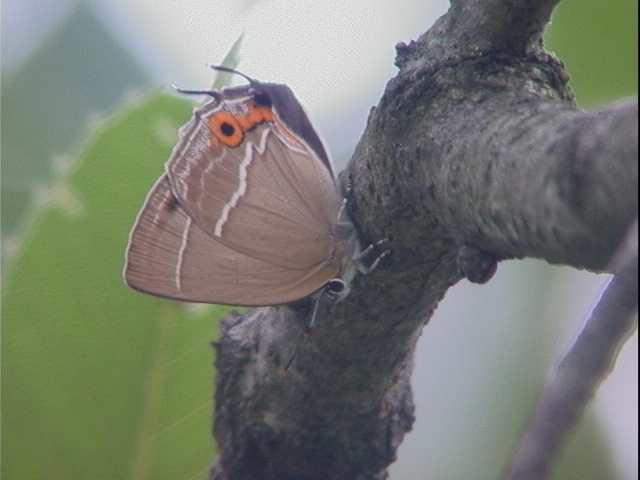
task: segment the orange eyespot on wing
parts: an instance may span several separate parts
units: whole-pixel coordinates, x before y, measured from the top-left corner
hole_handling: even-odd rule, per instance
[[[212,134],[215,138],[210,139],[213,146],[219,142],[229,147],[235,147],[241,144],[244,139],[244,130],[234,115],[227,111],[221,110],[211,115],[208,119],[208,125]]]
[[[277,119],[270,107],[271,106],[259,105],[254,101],[250,101],[246,106],[246,113],[238,115],[226,110],[220,110],[211,115],[208,120],[208,124],[213,136],[210,140],[212,145],[216,146],[221,144],[233,148],[241,144],[244,140],[246,132],[251,130],[263,122],[272,122]]]

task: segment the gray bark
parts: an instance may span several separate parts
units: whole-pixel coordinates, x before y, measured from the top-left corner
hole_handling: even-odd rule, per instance
[[[461,277],[455,261],[460,247],[468,244],[499,259],[530,257],[592,270],[605,270],[631,221],[637,216],[637,104],[631,101],[587,114],[576,107],[562,64],[542,48],[541,35],[556,2],[467,0],[454,2],[450,10],[416,42],[397,45],[399,74],[390,81],[378,106],[372,109],[366,129],[342,178],[354,182],[348,209],[365,245],[388,236],[392,252],[371,275],[356,277],[349,297],[321,313],[311,334],[303,340],[291,369],[283,371],[305,326],[311,303],[306,299],[292,305],[258,309],[226,319],[217,349],[217,383],[214,433],[221,452],[211,477],[221,480],[268,479],[382,479],[414,417],[410,378],[416,341],[440,299]]]

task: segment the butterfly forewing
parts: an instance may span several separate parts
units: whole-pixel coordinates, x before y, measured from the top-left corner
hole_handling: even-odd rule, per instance
[[[336,239],[332,232],[332,225],[336,222],[341,202],[330,173],[304,144],[292,144],[273,124],[263,123],[246,133],[244,141],[238,147],[221,149],[197,148],[199,155],[173,156],[167,166],[170,182],[174,192],[189,215],[205,232],[234,250],[291,269],[308,269],[321,262],[331,262],[336,248]],[[185,136],[183,141],[195,141]]]

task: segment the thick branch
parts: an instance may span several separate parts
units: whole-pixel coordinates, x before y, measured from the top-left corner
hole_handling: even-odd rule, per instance
[[[455,263],[459,246],[469,244],[503,258],[533,256],[557,263],[603,269],[631,219],[637,215],[637,167],[632,154],[637,152],[637,125],[632,118],[635,105],[613,107],[591,115],[577,110],[561,64],[540,48],[540,33],[554,2],[503,2],[459,1],[418,42],[399,46],[399,75],[390,82],[378,107],[372,111],[366,130],[346,171],[355,188],[348,208],[365,244],[389,236],[392,253],[372,275],[356,277],[351,294],[334,308],[322,312],[310,337],[304,340],[291,370],[282,373],[307,319],[310,303],[304,300],[288,306],[260,309],[226,320],[218,349],[215,435],[222,453],[213,475],[218,479],[382,479],[414,417],[409,380],[417,337],[448,287],[461,279]],[[492,18],[486,5],[494,5],[501,13]],[[514,24],[523,27],[515,35]]]
[[[571,95],[561,82],[567,79],[559,63],[549,56],[539,54],[522,58],[510,58],[494,55],[462,58],[458,63],[429,63],[400,74],[391,82],[378,111],[374,113],[351,167],[355,185],[365,184],[379,196],[393,198],[396,206],[391,215],[380,214],[375,204],[365,209],[372,214],[364,223],[389,224],[402,210],[413,209],[419,216],[411,226],[412,231],[429,229],[436,220],[457,244],[471,244],[500,258],[535,257],[558,263],[596,270],[604,269],[629,224],[637,214],[637,134],[637,102],[615,105],[594,113],[581,112],[571,102]],[[386,179],[389,174],[396,180],[391,186]]]

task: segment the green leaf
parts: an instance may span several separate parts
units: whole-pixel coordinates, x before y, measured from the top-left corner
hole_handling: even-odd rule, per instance
[[[28,222],[27,214],[34,209],[34,193],[43,188],[50,188],[55,180],[55,167],[61,156],[71,152],[77,155],[81,143],[88,134],[88,119],[107,112],[113,113],[121,105],[123,96],[135,89],[151,87],[151,81],[118,40],[105,28],[104,23],[84,1],[78,5],[17,71],[2,75],[1,103],[2,107],[2,214],[1,218],[3,251],[2,262],[3,267],[12,262],[6,239],[12,240],[22,235]]]
[[[2,381],[3,428],[2,433],[3,479],[186,479],[205,478],[214,454],[211,435],[213,352],[209,342],[216,336],[214,319],[227,313],[227,308],[211,306],[192,306],[140,294],[125,287],[121,275],[128,232],[150,186],[163,171],[163,164],[176,140],[176,128],[188,120],[192,104],[157,92],[116,117],[91,139],[78,161],[64,172],[22,245],[3,292]]]
[[[236,40],[220,63],[220,65],[234,69],[236,69],[240,62],[240,50],[244,36],[243,32]],[[218,71],[212,89],[218,89],[228,85],[231,83],[231,78],[233,74],[229,72]]]

